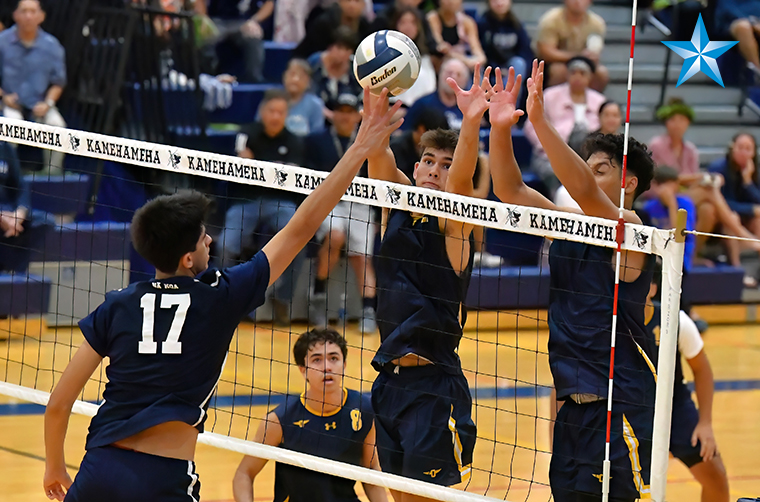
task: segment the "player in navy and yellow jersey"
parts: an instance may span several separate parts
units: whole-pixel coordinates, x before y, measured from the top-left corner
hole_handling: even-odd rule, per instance
[[[372,388],[372,401],[376,416],[378,452],[382,471],[448,486],[467,480],[470,473],[476,430],[471,417],[472,399],[457,351],[466,317],[463,304],[472,271],[472,225],[432,216],[423,216],[404,211],[386,209],[383,213],[383,235],[377,261],[377,320],[382,342],[371,364],[380,372]],[[414,170],[415,186],[469,196],[473,195],[473,177],[478,159],[479,125],[488,106],[486,93],[480,82],[478,67],[471,90],[463,92],[451,78],[448,83],[456,93],[458,106],[464,117],[459,135],[452,131],[434,130],[426,132],[421,139],[422,155]],[[409,178],[397,168],[394,156],[386,142],[383,154],[368,158],[369,175],[374,178],[409,185]],[[418,496],[393,492],[396,502],[419,500]]]
[[[718,451],[712,428],[712,408],[714,384],[711,366],[703,348],[704,344],[698,329],[694,322],[684,311],[679,311],[678,347],[676,359],[670,440],[670,452],[690,469],[693,476],[702,486],[701,502],[728,502],[730,496],[726,470]],[[652,281],[645,312],[646,327],[651,337],[659,344],[661,315],[660,303],[654,301],[660,282],[660,267],[656,266]],[[685,358],[694,376],[694,385],[699,408],[695,406],[691,393],[685,382],[682,366],[682,356]]]
[[[549,359],[558,399],[564,402],[555,424],[550,479],[554,500],[560,502],[601,500],[610,356],[610,336],[613,310],[614,254],[613,249],[556,239],[550,249],[551,286],[549,312]],[[610,501],[629,501],[650,496],[648,486],[655,386],[654,346],[644,327],[644,307],[652,273],[653,257],[628,251],[623,253],[618,309],[618,322],[610,445]],[[543,99],[543,62],[534,61],[531,77],[528,82],[527,113],[558,178],[587,215],[616,220],[621,186],[623,139],[622,135],[593,135],[585,142],[585,160],[572,151],[545,117]],[[497,83],[490,101],[490,155],[494,192],[504,202],[555,210],[564,210],[524,184],[513,153],[510,130],[522,114],[515,106],[521,83],[511,68],[505,87],[497,69]],[[654,166],[647,148],[631,137],[629,145],[624,218],[628,223],[641,223],[631,209],[634,199],[649,188]]]
[[[269,413],[256,432],[255,441],[341,462],[358,465],[379,470],[375,447],[374,417],[369,397],[343,387],[343,379],[348,351],[345,339],[333,329],[315,329],[300,335],[293,348],[294,359],[305,381],[306,389],[300,396],[287,396],[285,402]],[[275,470],[275,489],[274,502],[358,502],[354,481],[277,462]],[[233,480],[234,502],[254,502],[253,481],[269,460],[247,456],[241,462]],[[364,491],[371,502],[387,502],[385,488],[364,484]]]
[[[367,156],[376,154],[378,137],[387,139],[400,123],[391,124],[391,114],[380,105],[367,110],[355,141],[327,178],[302,204],[290,222],[250,261],[224,270],[207,270],[211,239],[205,232],[204,221],[209,201],[197,193],[156,198],[136,211],[131,227],[132,241],[137,251],[157,268],[155,279],[133,284],[122,290],[110,292],[103,304],[79,323],[85,339],[61,377],[50,398],[45,415],[46,470],[43,485],[48,498],[71,501],[198,501],[200,486],[193,461],[198,432],[202,432],[208,403],[219,378],[233,334],[241,318],[264,302],[266,289],[280,276],[343,195]],[[73,485],[64,462],[64,441],[72,406],[88,379],[106,356],[110,360],[102,403],[91,423],[84,458]]]

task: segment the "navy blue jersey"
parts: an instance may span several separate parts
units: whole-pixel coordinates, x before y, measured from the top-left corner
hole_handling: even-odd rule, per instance
[[[377,256],[377,322],[381,337],[381,345],[372,362],[378,371],[389,362],[410,353],[424,357],[451,373],[461,372],[461,365],[457,351],[462,335],[462,328],[467,318],[463,304],[471,278],[473,247],[471,242],[467,268],[458,275],[451,266],[446,249],[445,236],[440,229],[436,216],[414,217],[409,212],[392,210],[387,218],[387,227]],[[462,313],[460,325],[460,308]]]
[[[558,399],[564,399],[573,394],[592,394],[607,398],[610,356],[610,337],[613,308],[614,270],[612,263],[613,249],[556,239],[551,246],[549,256],[551,284],[549,312],[549,358]],[[653,405],[655,385],[654,348],[644,326],[644,309],[652,275],[653,255],[645,260],[645,268],[633,283],[620,282],[614,375],[613,400],[638,405]]]
[[[682,355],[678,347],[676,350],[676,360],[674,382],[674,395],[673,393],[674,402],[679,402],[685,398],[691,401],[691,393],[686,384],[682,368]],[[657,347],[659,346],[661,318],[661,306],[659,302],[653,302],[654,308],[652,317],[646,320],[646,327],[648,334]]]
[[[305,401],[304,396],[287,396],[285,403],[277,407],[274,411],[282,427],[282,442],[280,446],[291,450],[345,463],[361,465],[364,442],[373,425],[374,415],[369,397],[363,397],[358,391],[344,390],[344,402],[341,408],[330,414],[324,414]],[[338,502],[359,501],[354,489],[355,481],[321,473],[277,462],[275,473],[275,502]]]
[[[217,384],[233,334],[242,318],[264,302],[270,274],[268,261],[263,252],[259,252],[251,261],[227,269],[207,271],[196,279],[184,276],[135,283],[124,289],[107,293],[104,303],[78,324],[86,340],[98,354],[111,360],[106,370],[107,381],[103,395],[104,402],[91,422],[86,445],[87,449],[104,446],[129,437],[153,426],[170,421],[181,421],[196,427],[202,432],[209,399]]]

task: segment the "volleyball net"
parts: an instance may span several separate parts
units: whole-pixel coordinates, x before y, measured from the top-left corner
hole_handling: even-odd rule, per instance
[[[261,421],[288,396],[301,394],[306,386],[291,353],[296,338],[307,330],[319,260],[330,254],[320,239],[339,227],[335,217],[304,251],[302,263],[287,280],[286,327],[275,324],[277,305],[283,303],[275,286],[267,303],[238,327],[217,390],[210,402],[206,431],[198,440],[213,446],[439,500],[551,500],[548,483],[552,381],[547,354],[548,330],[545,306],[552,292],[543,240],[560,239],[615,249],[620,236],[622,249],[660,256],[663,267],[661,291],[662,312],[652,446],[651,491],[653,500],[664,501],[683,256],[683,235],[673,231],[626,223],[622,236],[616,221],[473,198],[357,176],[342,200],[353,208],[369,206],[371,211],[351,209],[345,217],[368,235],[366,267],[372,266],[378,223],[373,211],[389,209],[465,222],[487,229],[488,247],[523,265],[474,269],[465,304],[469,312],[458,352],[473,400],[472,418],[478,428],[470,479],[455,489],[251,442]],[[312,192],[328,174],[324,172],[81,131],[0,118],[0,141],[10,142],[21,156],[31,146],[67,155],[65,175],[48,175],[49,160],[27,160],[27,167],[36,163],[43,171],[27,175],[34,217],[28,216],[28,228],[42,228],[27,241],[6,237],[0,244],[0,254],[27,252],[28,265],[0,275],[5,319],[0,330],[0,392],[9,399],[44,404],[83,337],[75,324],[101,303],[106,291],[125,287],[130,281],[150,279],[153,272],[130,247],[128,225],[133,211],[152,196],[191,187],[206,192],[214,201],[215,210],[206,229],[215,239],[211,266],[222,264],[229,241],[237,241],[232,260],[250,258],[276,230],[276,222],[231,231],[228,215],[237,206],[261,201],[230,196],[230,187],[267,188],[267,200],[293,201]],[[346,247],[328,277],[326,315],[349,344],[344,386],[368,394],[378,373],[369,365],[379,345],[378,332],[361,333],[363,273],[351,263],[352,251]],[[106,382],[106,360],[86,386],[73,412],[94,416]],[[610,345],[611,320],[598,343]],[[89,196],[97,179],[97,199]],[[610,313],[615,299],[610,285]]]

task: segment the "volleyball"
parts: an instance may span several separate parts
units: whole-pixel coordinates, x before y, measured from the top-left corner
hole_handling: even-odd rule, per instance
[[[373,94],[380,94],[383,88],[388,88],[390,96],[398,96],[413,86],[419,75],[421,60],[419,49],[409,37],[397,31],[383,30],[371,34],[362,41],[356,51],[353,65],[355,77],[363,88],[369,88]]]

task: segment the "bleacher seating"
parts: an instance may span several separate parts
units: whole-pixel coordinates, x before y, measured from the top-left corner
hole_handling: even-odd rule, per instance
[[[260,103],[265,92],[270,89],[281,87],[281,84],[237,84],[233,89],[232,106],[226,109],[218,109],[208,114],[208,123],[222,123],[243,124],[250,123],[254,121]]]
[[[486,309],[544,308],[548,305],[549,297],[549,272],[548,268],[525,266],[527,267],[474,268],[466,300],[468,308]]]
[[[66,173],[65,176],[50,176],[26,175],[25,179],[30,184],[32,208],[58,215],[73,214],[79,214],[85,210],[88,199],[90,187],[90,177],[86,175],[79,175],[72,173]]]
[[[43,314],[47,312],[52,282],[49,278],[37,275],[15,274],[0,274],[0,316],[18,317],[31,314]]]

